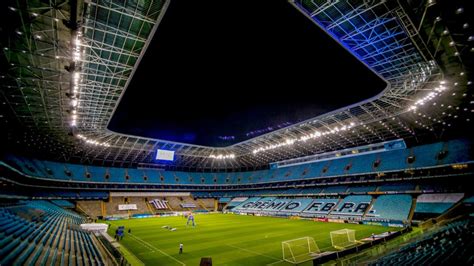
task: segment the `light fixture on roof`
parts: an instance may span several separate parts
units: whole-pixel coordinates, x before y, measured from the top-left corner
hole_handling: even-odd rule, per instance
[[[456,14],[462,14],[464,11],[465,10],[461,7],[456,10]]]
[[[73,60],[75,61],[79,61],[80,59],[80,54],[81,56],[80,52],[74,52],[73,55]]]
[[[209,155],[209,158],[220,160],[230,159],[234,159],[235,158],[235,154],[220,154],[216,155],[213,154]]]
[[[355,123],[354,124],[353,122],[348,125],[340,125],[338,126],[323,132],[316,131],[310,134],[305,134],[298,138],[286,139],[284,141],[280,142],[270,145],[263,146],[253,150],[252,152],[254,155],[260,152],[261,152],[274,149],[285,146],[289,146],[294,144],[298,142],[306,142],[307,140],[314,139],[330,134],[339,134],[339,132],[348,130],[354,127]]]
[[[96,140],[90,139],[81,134],[78,134],[75,136],[82,140],[86,143],[88,144],[92,144],[98,146],[110,147],[110,144],[109,144],[105,142],[98,141]]]

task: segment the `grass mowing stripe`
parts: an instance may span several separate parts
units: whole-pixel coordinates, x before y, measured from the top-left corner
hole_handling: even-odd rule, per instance
[[[187,265],[182,262],[178,260],[172,256],[155,247],[143,240],[138,237],[137,237],[132,234],[128,234],[128,235],[142,243],[142,244],[150,249],[157,251],[170,258],[182,265]]]
[[[138,257],[127,249],[124,245],[120,245],[120,250],[125,257],[128,262],[133,266],[141,266],[145,265]]]
[[[248,266],[272,264],[273,266],[290,265],[286,262],[281,262],[282,254],[280,242],[305,236],[313,237],[321,250],[334,250],[331,245],[329,232],[345,228],[356,230],[356,239],[369,237],[371,233],[380,233],[388,231],[395,231],[396,229],[378,226],[351,224],[345,224],[318,222],[306,220],[293,220],[281,218],[248,216],[225,214],[204,214],[195,216],[197,227],[185,227],[186,220],[181,217],[167,217],[113,221],[109,230],[109,234],[113,234],[117,226],[125,226],[126,230],[131,228],[134,236],[147,243],[146,245],[126,233],[121,243],[126,246],[147,265],[174,265],[177,261],[171,260],[169,256],[177,258],[180,262],[189,265],[199,265],[200,257],[212,257],[214,265],[225,266],[244,265]],[[179,242],[184,244],[184,254],[178,254]],[[175,232],[163,229],[164,224],[178,229]],[[169,255],[167,256],[160,252],[150,252],[150,246]],[[301,265],[311,265],[310,261]]]
[[[228,246],[242,250],[248,252],[256,254],[260,256],[262,256],[274,259],[278,259],[278,258],[271,256],[270,256],[257,252],[247,249],[243,248],[233,245],[227,244],[227,246]]]

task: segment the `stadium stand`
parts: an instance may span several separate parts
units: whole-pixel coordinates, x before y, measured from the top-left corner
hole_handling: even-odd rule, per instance
[[[437,194],[422,194],[417,197],[416,207],[413,219],[416,220],[424,220],[433,217],[435,217],[443,213],[453,206],[454,204],[458,202],[464,197],[464,193],[439,193]]]
[[[76,206],[73,203],[67,200],[51,200],[51,202],[60,207],[67,208],[73,208]]]
[[[142,104],[158,110],[137,119],[147,124],[147,115],[166,119],[177,124],[192,122],[198,131],[179,124],[177,132],[162,127],[165,123],[148,122],[158,125],[157,132],[148,132],[139,126],[127,129],[120,102],[140,77],[140,69],[162,74],[154,68],[144,67],[147,48],[155,45],[154,36],[163,19],[173,19],[181,10],[165,14],[172,1],[128,1],[106,0],[67,1],[28,1],[6,0],[0,24],[1,52],[0,159],[0,265],[142,265],[125,261],[120,241],[123,233],[127,235],[123,248],[131,241],[141,248],[131,250],[149,265],[167,265],[166,260],[194,266],[198,258],[209,262],[212,256],[218,264],[249,265],[245,258],[257,265],[278,265],[281,257],[269,250],[282,244],[283,260],[286,244],[296,265],[295,249],[315,260],[327,256],[330,265],[358,265],[350,260],[388,251],[388,241],[395,240],[396,251],[370,262],[374,265],[474,265],[473,217],[474,199],[470,182],[474,173],[472,51],[472,9],[467,0],[368,1],[364,0],[292,0],[285,5],[300,12],[334,43],[338,43],[355,62],[373,74],[375,79],[358,71],[332,71],[324,64],[307,56],[317,56],[318,49],[309,50],[298,44],[299,38],[282,38],[301,48],[293,58],[314,62],[311,77],[300,71],[309,69],[294,64],[289,67],[304,74],[285,76],[313,86],[326,80],[315,78],[322,68],[341,78],[330,80],[329,90],[344,96],[374,95],[348,104],[338,96],[327,103],[316,106],[317,115],[294,104],[285,117],[276,117],[271,107],[274,96],[284,96],[283,100],[326,100],[324,93],[312,98],[291,88],[282,94],[266,94],[262,103],[252,92],[230,89],[235,99],[207,97],[200,89],[196,93],[214,101],[211,105],[191,97],[201,107],[185,110],[188,94],[163,98],[166,89],[155,90],[157,106]],[[222,27],[229,36],[236,37],[226,21],[237,21],[239,31],[247,33],[243,24],[231,15],[247,16],[234,2],[228,9],[222,2],[205,7],[205,2],[187,1],[181,21],[196,15]],[[116,229],[117,239],[101,241],[109,235],[91,234],[81,229],[80,223],[107,220],[127,220],[87,226]],[[147,217],[157,217],[149,222],[166,221],[166,225],[150,225],[157,242],[139,238],[145,226],[135,226]],[[258,18],[282,13],[265,4],[262,12],[257,10],[259,1],[253,1],[251,7],[258,11],[249,15]],[[182,238],[181,215],[193,219],[196,212],[199,226],[188,229]],[[186,241],[184,255],[175,256],[178,243],[172,234]],[[266,232],[264,238],[256,233],[268,224],[280,229],[280,233]],[[158,76],[144,82],[166,88],[166,80]],[[263,32],[249,22],[265,38],[274,22],[266,18]],[[203,13],[212,7],[221,11],[217,20]],[[203,232],[205,236],[198,249],[190,239]],[[249,107],[245,118],[252,124],[242,124],[239,107]],[[204,47],[206,39],[223,36],[199,31]],[[227,118],[224,131],[214,115]],[[252,226],[237,228],[247,219],[257,221]],[[237,231],[252,235],[254,239],[237,238]],[[248,42],[244,37],[243,42],[223,42],[227,44],[258,43],[258,38]],[[194,121],[204,109],[206,123]],[[297,235],[303,227],[310,228],[308,236]],[[322,57],[330,60],[344,58],[327,53]],[[324,245],[323,232],[336,250]],[[335,86],[338,81],[348,81],[355,86]],[[138,104],[128,104],[128,110],[142,110]],[[268,122],[255,114],[260,112],[271,116]],[[175,120],[176,107],[186,116]],[[229,61],[223,49],[218,60]],[[357,84],[359,77],[369,82],[368,86]],[[115,119],[124,124],[122,129],[115,128]],[[109,258],[113,252],[118,260],[111,264]],[[366,90],[372,86],[381,86],[377,92]],[[233,115],[228,116],[222,106],[228,106]],[[244,106],[249,99],[257,106]],[[286,15],[284,25],[293,25]],[[242,248],[232,237],[242,240]],[[286,217],[281,219],[249,216]],[[222,131],[216,139],[213,130]],[[344,255],[358,253],[350,258]]]
[[[347,191],[347,186],[331,186],[323,189],[320,193],[323,194],[334,194],[343,193]]]
[[[79,229],[72,229],[72,225],[79,225],[83,220],[79,215],[63,209],[55,205],[45,201],[28,201],[17,205],[0,208],[0,233],[2,236],[0,243],[0,264],[5,265],[15,264],[16,265],[32,265],[36,264],[43,265],[67,264],[72,265],[104,265],[104,261],[96,245],[92,235]]]
[[[457,265],[471,265],[474,261],[473,251],[474,251],[473,225],[471,219],[454,222],[435,230],[414,243],[409,244],[390,254],[370,264],[371,265]]]
[[[363,193],[372,192],[376,190],[376,186],[351,186],[348,188],[348,192],[353,193]]]
[[[53,188],[21,191],[22,195],[36,199],[47,199],[58,207],[73,208],[75,203],[76,210],[93,219],[103,218],[112,219],[140,218],[155,214],[178,212],[206,212],[218,210],[240,214],[265,215],[280,217],[298,217],[355,223],[380,224],[390,226],[408,226],[412,218],[422,220],[435,217],[441,214],[462,198],[463,187],[462,182],[458,183],[449,182],[442,177],[452,175],[462,175],[471,171],[469,157],[454,155],[458,152],[465,152],[467,148],[456,141],[438,143],[400,150],[377,152],[286,167],[277,169],[224,173],[199,173],[145,169],[87,166],[28,159],[9,155],[4,158],[6,169],[13,177],[31,182],[40,182],[43,178],[46,185],[54,182],[63,187],[77,186],[75,190]],[[144,196],[129,197],[125,196],[110,196],[108,190],[130,190],[151,188],[158,191],[172,191],[175,187],[181,191],[191,191],[191,195],[179,197],[175,196],[152,198],[166,201],[167,209],[155,209]],[[119,210],[119,205],[132,204],[136,209]],[[437,155],[441,149],[450,151],[439,161]],[[407,156],[415,156],[411,164],[406,161]],[[461,168],[453,167],[462,162]],[[41,261],[46,255],[36,258]],[[374,161],[379,161],[376,168]],[[413,202],[417,198],[416,206]]]
[[[411,191],[415,190],[415,187],[413,183],[396,183],[392,184],[385,184],[379,187],[378,191],[386,192],[387,191]]]
[[[374,198],[369,195],[351,195],[344,198],[293,198],[293,199],[269,197],[258,198],[254,197],[248,199],[231,210],[238,213],[251,213],[270,214],[281,216],[296,215],[306,217],[323,217],[343,219],[351,218],[355,218],[373,221],[386,220],[396,222],[403,222],[407,220],[412,204],[412,197],[409,195],[384,195]]]
[[[86,201],[82,200],[76,202],[78,209],[81,210],[95,220],[96,218],[105,216],[106,213],[102,211],[102,206],[103,202],[102,201],[90,200]]]
[[[339,203],[334,209],[331,213],[330,217],[338,218],[343,217],[357,217],[361,218],[365,213],[368,209],[372,200],[372,197],[368,195],[352,195],[346,197],[341,201]]]
[[[412,202],[412,197],[409,195],[382,195],[377,197],[373,206],[371,210],[367,213],[366,218],[372,220],[384,220],[403,221],[407,220],[410,210]]]
[[[241,184],[251,184],[281,181],[302,180],[310,178],[341,176],[404,170],[408,168],[419,169],[472,161],[472,156],[470,150],[470,141],[462,139],[419,146],[408,149],[386,151],[341,158],[330,161],[322,161],[303,165],[291,166],[280,169],[264,170],[231,174],[199,173],[191,173],[176,171],[166,171],[149,169],[145,170],[129,168],[123,168],[92,166],[85,166],[27,159],[16,156],[8,155],[1,159],[8,165],[29,176],[40,178],[51,178],[61,180],[107,183],[148,183],[210,185],[234,183]],[[448,155],[438,161],[437,157],[443,146]],[[406,158],[412,154],[417,159],[411,164],[407,163]],[[380,164],[377,168],[373,168],[374,160],[380,160]],[[346,168],[350,165],[350,169]]]

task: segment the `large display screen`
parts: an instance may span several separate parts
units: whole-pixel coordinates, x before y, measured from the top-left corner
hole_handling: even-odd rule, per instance
[[[159,149],[158,148],[156,156],[156,160],[173,161],[174,159],[174,151],[167,150],[163,150]]]

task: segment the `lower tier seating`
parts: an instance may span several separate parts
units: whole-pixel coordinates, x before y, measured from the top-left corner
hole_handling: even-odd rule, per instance
[[[387,255],[372,263],[371,265],[460,265],[473,265],[474,261],[474,226],[472,220],[465,220],[452,223],[442,227],[429,234],[424,238],[408,245],[392,253]]]
[[[344,219],[348,218],[353,219],[373,221],[392,221],[403,222],[407,220],[410,211],[412,207],[412,197],[409,195],[383,195],[373,199],[371,195],[351,195],[344,198],[333,197],[331,198],[309,198],[261,197],[251,197],[237,204],[233,205],[232,211],[238,213],[258,213],[281,216],[292,216],[294,215],[306,217],[324,217],[340,219]]]
[[[0,208],[0,265],[105,265],[103,258],[95,243],[94,237],[89,233],[76,228],[76,226],[83,222],[83,218],[79,215],[46,201],[29,201],[13,206]]]

